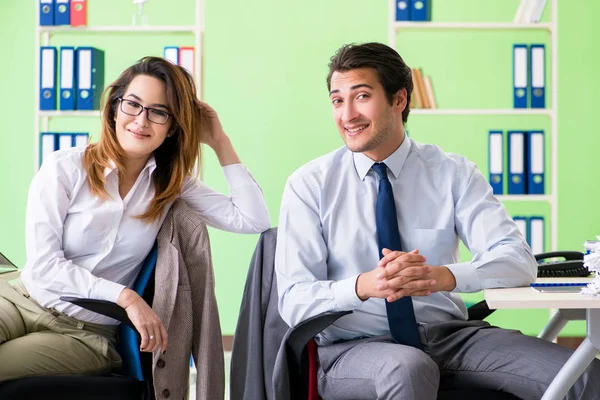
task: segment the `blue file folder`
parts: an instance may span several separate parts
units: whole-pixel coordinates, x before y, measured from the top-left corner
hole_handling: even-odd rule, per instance
[[[60,84],[59,109],[62,110],[75,110],[75,75],[76,71],[75,56],[75,47],[60,47],[60,73],[59,80]]]
[[[508,194],[515,195],[521,195],[526,193],[525,188],[526,183],[525,176],[525,148],[526,144],[525,139],[525,132],[521,131],[508,131]]]
[[[87,146],[89,142],[89,133],[74,133],[73,136],[73,141],[72,146],[75,147]]]
[[[54,15],[55,7],[54,0],[39,0],[40,14],[39,26],[50,26],[54,25]]]
[[[489,169],[489,181],[495,195],[499,195],[503,194],[503,175],[504,153],[503,132],[493,130],[489,132],[489,155],[488,159]]]
[[[545,45],[541,44],[535,44],[530,46],[530,60],[531,64],[530,73],[530,84],[531,108],[545,108]]]
[[[545,194],[544,185],[545,155],[544,131],[539,130],[528,132],[527,147],[528,156],[527,159],[527,194]]]
[[[395,15],[396,21],[410,21],[411,19],[411,15],[412,1],[410,0],[396,0],[396,13]]]
[[[528,228],[530,240],[529,241],[533,254],[539,254],[545,252],[545,236],[544,217],[540,216],[530,216],[529,221]]]
[[[175,46],[165,46],[164,49],[164,58],[169,61],[176,65],[179,65],[179,47]]]
[[[527,242],[528,243],[530,243],[530,240],[528,226],[528,221],[527,217],[521,216],[514,216],[513,219],[523,236]]]
[[[95,110],[99,109],[100,103],[100,98],[104,84],[104,51],[93,47],[78,47],[76,51],[77,78],[77,87],[76,110]]]
[[[55,0],[55,18],[54,25],[70,25],[70,0]]]
[[[528,108],[528,98],[527,94],[528,90],[528,49],[526,44],[515,44],[513,47],[513,98],[514,108]]]
[[[46,46],[40,47],[40,110],[56,110],[57,105],[56,92],[56,78],[57,56],[57,51],[56,47]]]
[[[57,136],[55,133],[47,132],[42,132],[40,136],[39,166],[41,166],[46,157],[53,152],[58,149]]]
[[[411,17],[412,21],[431,21],[431,16],[432,0],[411,0],[412,5],[411,10]]]

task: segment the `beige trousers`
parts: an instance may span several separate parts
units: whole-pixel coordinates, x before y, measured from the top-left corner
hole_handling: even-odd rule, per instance
[[[0,279],[0,381],[40,375],[93,375],[105,373],[120,367],[121,359],[116,350],[116,326],[94,324],[81,321],[54,310],[44,308],[32,299],[21,284],[17,283],[13,286]]]

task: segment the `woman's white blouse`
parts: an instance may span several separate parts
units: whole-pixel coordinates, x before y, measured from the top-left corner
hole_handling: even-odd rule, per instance
[[[160,217],[151,223],[135,218],[145,212],[155,192],[151,177],[157,165],[153,157],[149,160],[125,198],[120,198],[117,166],[105,169],[106,189],[110,197],[102,199],[92,194],[87,181],[87,174],[81,163],[85,147],[56,151],[46,159],[32,182],[29,192],[26,216],[26,240],[27,260],[21,276],[21,281],[32,297],[44,307],[56,309],[81,320],[104,324],[116,324],[114,320],[61,301],[59,296],[73,296],[116,302],[123,288],[132,286],[143,261],[153,245],[170,205]],[[194,178],[187,177],[180,197],[205,220],[209,226],[236,233],[258,233],[270,228],[269,215],[261,189],[242,163],[223,167],[231,196],[219,193]]]

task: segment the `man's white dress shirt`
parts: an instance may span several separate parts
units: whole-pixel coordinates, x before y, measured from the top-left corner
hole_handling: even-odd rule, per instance
[[[355,288],[358,275],[376,268],[379,260],[375,212],[378,188],[377,174],[370,168],[375,162],[361,153],[353,153],[344,147],[302,166],[288,180],[282,199],[275,264],[279,296],[279,310],[284,320],[291,326],[326,311],[352,310],[353,314],[341,318],[318,337],[319,344],[328,344],[335,341],[388,334],[389,330],[384,299],[372,298],[363,302],[357,296]],[[457,292],[474,292],[487,288],[527,285],[536,278],[537,264],[525,239],[503,206],[493,194],[490,186],[473,163],[461,156],[445,153],[437,146],[416,143],[407,137],[399,148],[384,161],[394,193],[403,251],[419,250],[427,259],[426,264],[447,266],[455,276],[457,285],[454,292],[438,292],[426,297],[412,297],[417,323],[423,324],[467,318],[467,310]],[[458,247],[461,239],[473,255],[472,261],[459,262]]]

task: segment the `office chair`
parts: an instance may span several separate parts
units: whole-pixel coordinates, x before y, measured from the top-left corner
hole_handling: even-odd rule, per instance
[[[122,369],[116,374],[102,376],[40,376],[19,379],[0,383],[0,399],[58,398],[65,400],[79,400],[83,399],[98,400],[127,400],[136,399],[147,400],[154,399],[151,365],[151,353],[144,353],[139,351],[140,338],[134,326],[127,316],[125,310],[116,304],[108,301],[77,298],[62,295],[61,300],[70,302],[84,308],[112,318],[121,322],[118,329],[119,335],[119,342],[118,349],[123,361]],[[132,289],[142,296],[147,303],[151,305],[154,294],[154,273],[158,252],[157,244],[155,243],[143,264],[137,279]]]
[[[313,338],[319,333],[342,316],[352,313],[352,311],[343,311],[339,312],[326,312],[306,320],[290,330],[284,339],[287,358],[290,389],[292,400],[320,400],[317,384],[317,347]],[[506,392],[478,389],[463,389],[459,390],[441,390],[438,395],[438,400],[520,400],[515,396]],[[477,320],[485,318],[494,311],[489,309],[484,301],[469,308],[469,320]]]
[[[350,311],[342,312],[327,312],[304,321],[291,330],[286,337],[286,350],[290,380],[290,390],[292,394],[293,400],[320,400],[317,390],[317,369],[316,344],[313,339],[316,334],[323,330],[340,317],[352,313]],[[539,264],[537,277],[585,276],[589,275],[589,270],[583,266],[583,253],[575,251],[558,251],[534,255]],[[439,392],[437,400],[477,400],[481,399],[492,400],[519,400],[515,395],[504,392],[476,389],[467,390],[444,390]],[[489,308],[485,300],[468,307],[469,320],[483,320],[496,311]],[[565,258],[563,261],[546,261],[547,259]]]

